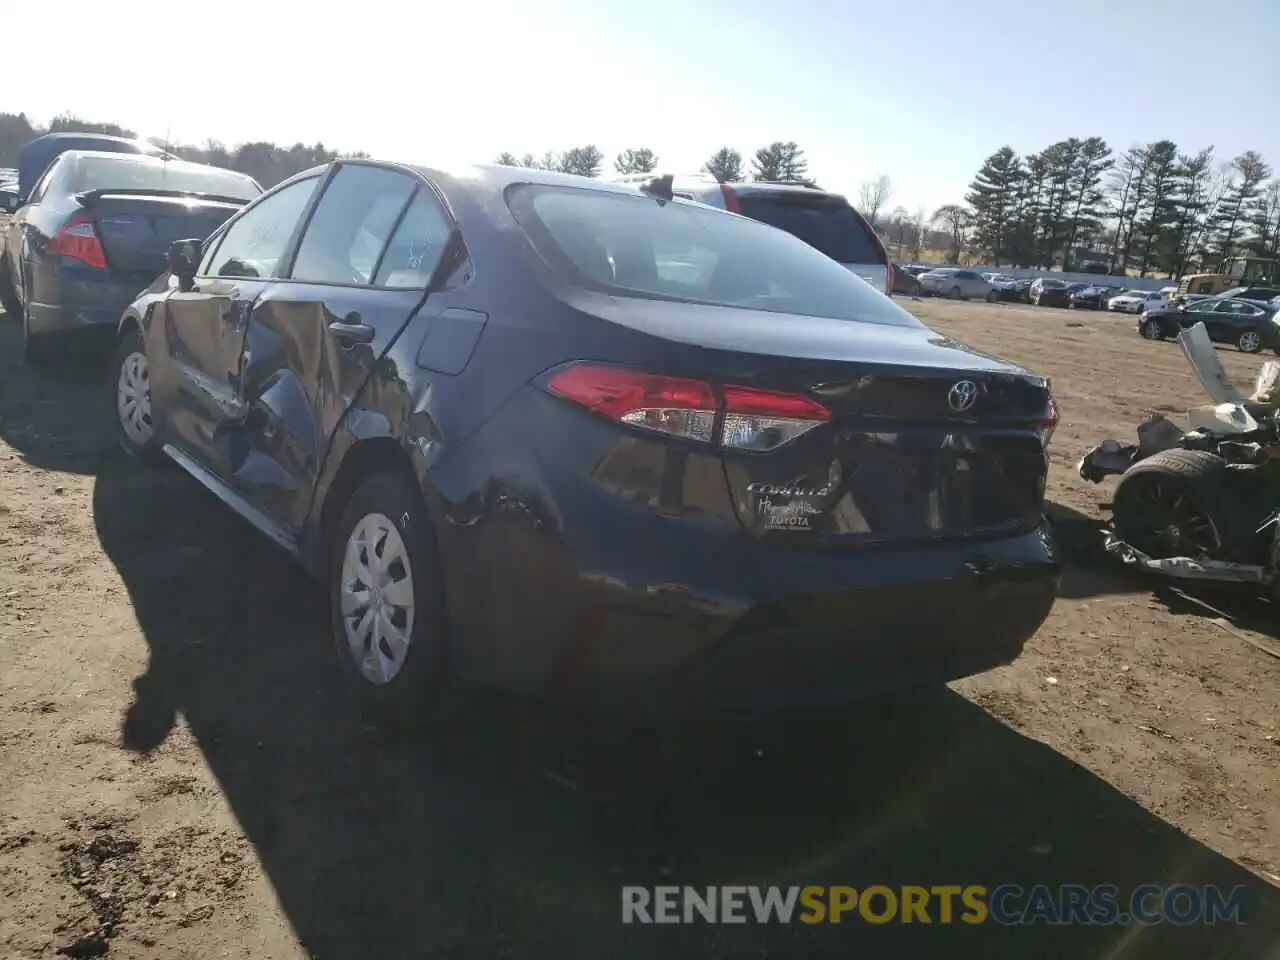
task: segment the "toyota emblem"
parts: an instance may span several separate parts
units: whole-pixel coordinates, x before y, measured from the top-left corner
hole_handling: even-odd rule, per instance
[[[951,409],[958,413],[963,413],[972,408],[977,399],[979,391],[978,383],[968,380],[963,380],[953,384],[948,393],[948,403]]]

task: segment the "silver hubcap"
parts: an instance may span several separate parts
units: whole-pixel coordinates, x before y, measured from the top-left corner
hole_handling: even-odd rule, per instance
[[[1142,330],[1143,336],[1149,339],[1154,339],[1156,331],[1155,324],[1151,322],[1147,322],[1143,324]]]
[[[1241,335],[1240,340],[1240,346],[1247,351],[1252,351],[1258,349],[1260,345],[1260,336],[1256,333],[1248,332]]]
[[[117,389],[117,405],[119,420],[123,430],[130,441],[138,445],[145,445],[153,436],[149,374],[145,354],[135,351],[125,358],[120,368]]]
[[[406,660],[414,626],[414,592],[411,566],[406,546],[394,523],[383,514],[367,514],[356,526],[347,541],[342,568],[341,607],[344,630],[349,652],[364,678],[375,684],[386,684],[397,676]]]

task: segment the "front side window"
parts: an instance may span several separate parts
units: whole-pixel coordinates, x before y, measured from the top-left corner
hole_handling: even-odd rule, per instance
[[[508,206],[533,247],[553,270],[582,286],[615,295],[670,300],[910,327],[921,326],[915,318],[837,262],[790,233],[703,206],[679,202],[660,203],[646,196],[587,189],[523,184],[507,189]]]
[[[364,285],[370,282],[379,257],[397,221],[418,184],[408,175],[380,167],[353,164],[341,167],[325,190],[306,229],[291,272],[291,278],[308,282]]]
[[[231,224],[214,250],[211,258],[206,258],[208,275],[224,277],[268,278],[274,275],[277,267],[315,190],[320,177],[314,176],[296,182],[265,198],[258,204],[247,210]]]

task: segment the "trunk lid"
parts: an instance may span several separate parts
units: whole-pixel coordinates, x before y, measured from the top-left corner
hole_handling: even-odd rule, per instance
[[[92,217],[104,250],[108,268],[114,271],[153,277],[165,269],[168,246],[175,240],[206,238],[244,205],[244,201],[214,198],[175,192],[118,190],[80,194],[77,198]]]
[[[1048,464],[1039,430],[1050,404],[1047,388],[1027,374],[942,367],[878,366],[849,363],[779,369],[769,379],[771,387],[816,398],[832,412],[831,419],[771,453],[723,452],[726,475],[740,520],[753,537],[774,537],[796,546],[831,546],[1019,533],[1035,528],[1041,517]]]
[[[797,548],[837,548],[928,540],[1013,535],[1034,529],[1040,523],[1047,475],[1046,432],[1052,409],[1048,381],[1013,365],[981,354],[924,328],[795,317],[749,311],[675,311],[670,314],[673,338],[705,347],[698,365],[716,382],[806,396],[828,408],[831,418],[776,449],[764,451],[722,449],[726,479],[738,517],[748,535]]]

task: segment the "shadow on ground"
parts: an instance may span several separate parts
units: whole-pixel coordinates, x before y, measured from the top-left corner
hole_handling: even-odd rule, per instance
[[[279,553],[176,470],[148,470],[120,460],[107,465],[96,480],[95,507],[100,540],[127,585],[152,658],[125,716],[122,737],[127,748],[146,752],[162,742],[183,714],[267,871],[300,940],[319,957],[581,955],[616,957],[847,954],[858,947],[922,946],[952,957],[1100,957],[1123,948],[1124,957],[1264,957],[1280,937],[1280,892],[1155,817],[1082,768],[947,691],[914,700],[877,701],[851,711],[790,715],[772,723],[691,730],[683,752],[662,759],[626,745],[611,749],[612,763],[585,776],[574,765],[574,741],[539,708],[494,698],[477,703],[434,738],[388,741],[363,728],[339,685],[320,592]],[[1133,886],[1148,881],[1247,886],[1251,924],[1238,928],[968,927],[772,926],[622,927],[621,884],[1053,884],[1065,882]]]
[[[94,509],[99,538],[128,590],[151,657],[123,717],[121,739],[140,754],[158,747],[183,715],[262,863],[297,936],[312,955],[327,958],[400,957],[607,956],[616,958],[850,955],[863,946],[872,956],[902,948],[951,957],[1266,958],[1280,956],[1280,892],[1154,816],[1084,769],[945,689],[924,698],[875,701],[855,710],[790,715],[771,723],[690,730],[683,751],[661,759],[632,745],[616,746],[584,774],[573,735],[543,709],[494,697],[476,703],[436,737],[389,741],[364,728],[337,679],[320,591],[277,551],[177,470],[144,469],[114,454],[93,365],[37,374],[6,360],[0,391],[0,435],[37,466],[95,472]],[[1242,927],[875,927],[847,919],[842,925],[641,927],[620,924],[621,884],[797,884],[1067,884],[1134,886],[1147,882],[1246,887],[1249,925]],[[0,345],[12,357],[13,331],[3,330]]]
[[[39,368],[25,365],[20,358],[21,333],[16,323],[0,310],[0,438],[33,466],[62,472],[95,474],[105,453],[114,446],[113,417],[107,380],[109,344],[103,346],[96,341],[92,350],[86,344],[62,364]]]
[[[1104,551],[1102,543],[1102,522],[1062,503],[1047,502],[1044,509],[1053,526],[1055,542],[1067,564],[1059,590],[1060,599],[1084,599],[1113,594],[1128,594],[1142,592],[1148,588],[1140,579],[1121,567]]]

